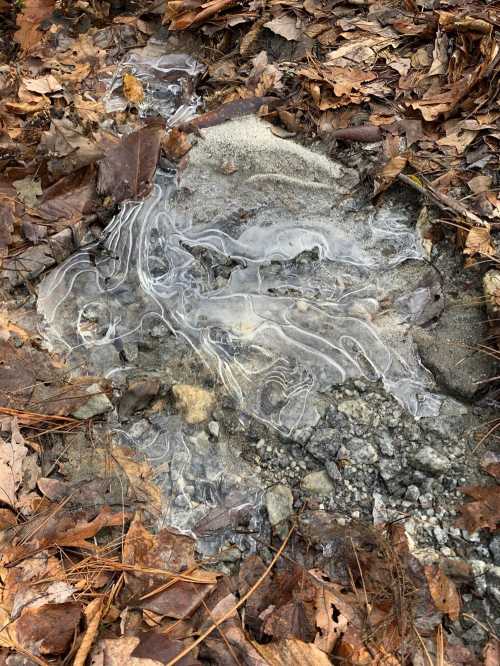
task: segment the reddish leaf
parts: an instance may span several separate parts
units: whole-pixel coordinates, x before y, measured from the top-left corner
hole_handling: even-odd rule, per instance
[[[37,44],[41,39],[43,34],[39,29],[42,22],[51,15],[55,8],[55,0],[25,0],[22,4],[22,10],[17,17],[17,23],[18,29],[14,37],[21,47],[23,51],[27,51]]]
[[[461,491],[476,500],[465,504],[459,509],[462,517],[457,521],[457,525],[466,529],[469,533],[473,533],[480,529],[487,529],[494,532],[500,522],[500,486],[497,485],[493,486],[471,486],[462,488]]]
[[[37,607],[31,607],[24,610],[21,616],[15,623],[15,630],[18,643],[33,654],[63,654],[71,643],[81,618],[81,611],[80,604],[72,602],[58,604],[47,604]]]
[[[157,126],[150,127],[148,126],[124,136],[120,143],[112,149],[104,159],[99,162],[98,191],[104,195],[111,196],[116,203],[129,199],[141,198],[147,194],[151,186],[158,159],[162,128]]]

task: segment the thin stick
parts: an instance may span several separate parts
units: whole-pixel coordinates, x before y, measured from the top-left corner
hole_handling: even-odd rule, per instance
[[[264,572],[246,594],[241,598],[239,602],[235,605],[201,635],[193,643],[183,650],[175,657],[166,664],[166,666],[173,666],[186,656],[221,624],[234,614],[233,613],[241,607],[263,582],[270,572],[280,557],[286,546],[295,528],[296,527],[292,526],[281,546],[269,565]]]
[[[422,185],[414,179],[404,174],[399,174],[397,179],[416,190],[421,194],[431,199],[437,206],[443,210],[457,214],[468,224],[474,226],[489,227],[489,225],[474,213],[461,203],[454,200],[434,188],[426,182]],[[418,180],[422,180],[420,176]]]

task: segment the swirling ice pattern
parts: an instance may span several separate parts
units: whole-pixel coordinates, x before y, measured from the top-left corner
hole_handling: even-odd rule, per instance
[[[241,409],[288,436],[301,424],[312,390],[342,383],[351,378],[383,379],[387,387],[416,416],[437,413],[439,400],[425,390],[419,366],[411,367],[384,343],[373,321],[378,308],[373,272],[379,268],[372,254],[355,243],[304,225],[297,228],[256,227],[235,238],[217,227],[196,229],[176,208],[174,180],[163,177],[145,202],[125,204],[107,230],[105,242],[74,255],[41,285],[39,307],[62,344],[73,354],[92,351],[91,362],[101,371],[119,371],[109,366],[113,346],[142,339],[160,321],[178,336],[182,336],[208,366],[216,371],[227,393],[233,397]],[[298,271],[294,260],[304,252],[314,251],[317,267],[327,265],[331,282],[327,285],[312,270],[305,281]],[[225,284],[215,282],[211,267],[230,258],[233,268]],[[207,265],[195,255],[201,251],[208,253],[213,265]],[[269,275],[270,266],[279,265],[279,271]],[[402,227],[391,232],[408,235]]]

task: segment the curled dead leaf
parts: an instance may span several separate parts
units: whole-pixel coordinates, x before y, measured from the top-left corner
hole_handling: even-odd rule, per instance
[[[407,157],[404,155],[397,155],[388,161],[376,178],[376,184],[374,194],[376,196],[388,188],[403,170],[407,163]]]

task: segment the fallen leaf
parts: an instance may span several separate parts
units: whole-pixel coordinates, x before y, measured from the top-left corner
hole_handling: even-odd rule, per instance
[[[119,144],[110,150],[104,159],[99,162],[99,168],[97,185],[99,193],[103,195],[111,196],[116,203],[129,199],[136,199],[144,196],[149,192],[156,169],[160,147],[162,128],[155,126],[151,127],[147,126],[123,137]]]
[[[485,227],[472,227],[469,231],[465,243],[465,247],[463,251],[464,255],[474,255],[476,254],[484,256],[495,256],[495,249],[492,244],[490,230]]]
[[[104,154],[103,148],[95,141],[83,135],[79,128],[76,128],[68,118],[60,119],[53,119],[49,130],[44,133],[40,141],[40,150],[50,158],[47,165],[50,172],[57,177],[66,176],[102,158]]]
[[[389,160],[380,172],[377,174],[375,182],[375,187],[374,196],[378,195],[389,187],[403,170],[407,163],[407,157],[403,155],[397,155]]]
[[[162,529],[155,536],[144,527],[137,516],[131,524],[124,541],[123,554],[124,562],[135,565],[139,568],[158,570],[157,574],[135,572],[127,572],[126,576],[128,592],[134,600],[134,605],[150,610],[161,615],[181,619],[191,616],[204,599],[214,588],[217,576],[211,572],[197,571],[197,565],[194,556],[195,543],[193,539],[174,530]],[[187,571],[187,580],[177,580],[174,585],[163,587],[171,578],[159,575],[159,571],[170,572],[174,574]]]
[[[264,26],[273,32],[289,41],[299,41],[302,35],[302,32],[301,28],[297,27],[297,20],[295,17],[285,14],[284,14],[264,24]]]
[[[435,39],[433,55],[433,61],[427,76],[443,75],[447,73],[448,65],[448,38],[445,32],[438,31]]]
[[[14,36],[23,51],[27,51],[39,43],[43,35],[39,28],[42,22],[52,14],[55,8],[55,0],[24,0],[21,11],[18,13],[16,21],[18,28]]]
[[[23,202],[28,208],[35,208],[37,205],[38,197],[42,195],[42,188],[39,180],[34,179],[27,175],[25,178],[12,182],[17,192],[19,200]]]
[[[457,522],[457,526],[464,527],[469,533],[473,533],[481,529],[485,529],[495,532],[500,521],[500,486],[496,485],[494,486],[470,486],[461,488],[462,492],[472,497],[474,501],[466,503],[458,508],[461,516]]]
[[[192,146],[186,133],[177,128],[171,128],[162,139],[161,143],[162,149],[169,158],[176,161],[182,157],[190,150]]]
[[[6,102],[5,108],[15,114],[25,115],[39,112],[50,108],[50,100],[45,97],[41,97],[39,100],[30,102]]]
[[[487,175],[479,175],[470,179],[467,184],[473,193],[477,194],[488,191],[491,186],[492,182],[492,177]]]
[[[125,73],[123,77],[123,93],[126,99],[131,102],[135,104],[139,103],[143,101],[145,95],[143,86],[140,80],[136,78],[133,74]]]
[[[432,598],[437,609],[443,613],[446,613],[452,621],[457,620],[459,616],[461,607],[459,594],[455,585],[451,579],[447,577],[438,564],[429,564],[424,567],[424,571]]]
[[[139,634],[139,642],[130,654],[131,658],[136,658],[152,660],[165,664],[178,655],[186,646],[185,642],[177,640],[173,640],[161,634],[152,631]],[[189,655],[176,662],[181,666],[196,666],[200,663]]]
[[[62,90],[62,86],[53,74],[49,74],[38,78],[24,78],[22,81],[27,90],[43,95],[53,93]]]
[[[17,642],[28,651],[35,655],[64,654],[72,642],[81,618],[81,608],[79,603],[72,602],[57,604],[46,604],[38,607],[25,609],[14,626]]]
[[[500,641],[495,638],[491,638],[485,646],[483,653],[484,662],[484,666],[497,666],[500,662]]]
[[[301,666],[331,666],[332,663],[326,654],[316,646],[310,643],[306,643],[296,639],[289,639],[267,644],[261,644],[253,643],[259,653],[265,658],[267,662],[273,666],[290,666],[294,664],[301,664]]]
[[[138,460],[136,457],[136,452],[124,447],[113,446],[111,450],[111,456],[112,462],[118,466],[126,476],[133,493],[134,499],[144,504],[149,512],[156,517],[160,516],[162,512],[163,502],[161,489],[154,481],[155,474],[161,472],[161,470],[155,470],[145,461]]]
[[[16,492],[22,480],[23,470],[23,463],[28,452],[23,438],[17,425],[17,421],[13,418],[11,437],[9,443],[0,437],[0,501],[13,507],[17,506]]]
[[[134,636],[122,636],[118,638],[113,638],[101,639],[98,644],[94,647],[90,656],[90,663],[97,665],[108,666],[164,666],[164,662],[148,659],[138,658],[131,657],[132,653],[140,641],[138,637]]]

